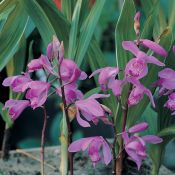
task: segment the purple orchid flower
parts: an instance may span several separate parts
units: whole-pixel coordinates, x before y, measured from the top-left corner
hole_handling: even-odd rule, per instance
[[[67,105],[72,104],[77,100],[83,99],[83,93],[79,90],[77,89],[77,85],[73,83],[69,84],[68,84],[64,86],[64,90],[66,102]],[[62,97],[61,88],[57,88],[57,94],[61,97]]]
[[[47,98],[47,96],[50,86],[50,84],[46,82],[36,81],[32,81],[28,86],[29,89],[26,94],[26,99],[29,99],[31,103],[31,107],[34,109],[38,107],[41,107],[45,102]]]
[[[90,123],[90,121],[94,122],[94,124],[98,123],[98,120],[101,119],[105,121],[105,119],[107,120],[106,114],[104,113],[109,113],[109,110],[111,112],[109,109],[109,108],[102,106],[96,99],[100,98],[104,98],[109,97],[109,95],[99,94],[95,94],[86,99],[76,101],[75,104],[77,110],[76,117],[79,124],[83,127],[90,127],[89,121]],[[86,121],[80,117],[80,113],[82,114],[87,121]]]
[[[142,161],[143,160],[147,157],[146,150],[146,146],[145,142],[151,143],[153,144],[157,144],[162,142],[163,140],[159,137],[153,135],[149,135],[141,137],[137,136],[133,136],[129,137],[127,132],[124,132],[122,135],[122,136],[124,140],[124,146],[125,150],[131,159],[137,164],[138,170],[140,169]]]
[[[161,91],[163,91],[165,89],[170,90],[175,89],[175,71],[169,68],[166,68],[164,69],[158,73],[159,78],[160,78],[156,83],[157,85],[161,87]]]
[[[10,86],[14,92],[24,92],[26,90],[25,86],[26,88],[26,84],[30,83],[32,81],[28,73],[24,73],[23,75],[20,75],[8,77],[3,81],[2,85],[5,86]]]
[[[99,69],[98,69],[92,73],[89,77],[90,78],[95,75],[99,73],[99,77],[98,81],[102,90],[105,91],[106,91],[108,82],[112,79],[114,80],[119,71],[120,70],[116,67],[107,67]]]
[[[44,69],[43,68],[50,73],[56,76],[58,76],[57,74],[53,69],[49,60],[47,56],[43,55],[42,55],[37,59],[32,60],[29,64],[28,62],[28,72],[32,72],[40,69]]]
[[[148,73],[148,69],[147,64],[150,63],[160,66],[165,66],[165,64],[161,62],[153,56],[149,56],[143,52],[139,50],[139,49],[134,42],[130,41],[124,41],[123,40],[122,45],[124,49],[129,51],[134,55],[137,57],[132,59],[127,63],[125,70],[125,77],[128,78],[133,77],[137,79],[141,79],[142,78]]]
[[[30,102],[27,100],[15,100],[11,99],[7,101],[6,102],[4,108],[5,109],[9,109],[9,114],[10,116],[13,121],[17,119],[26,107],[30,106]]]
[[[88,154],[92,161],[94,167],[101,159],[102,155],[100,155],[100,150],[102,147],[103,159],[105,164],[107,165],[111,162],[112,158],[111,152],[110,148],[108,144],[102,136],[95,136],[97,137],[93,137],[83,138],[79,140],[75,141],[72,143],[70,145],[68,149],[69,152],[73,152],[84,151],[87,149],[88,149]]]
[[[148,97],[149,97],[151,102],[154,108],[155,106],[155,105],[153,97],[151,91],[145,87],[141,84],[139,83],[141,82],[136,81],[133,79],[132,78],[132,82],[134,86],[134,87],[130,93],[129,97],[128,98],[128,105],[129,107],[133,106],[137,104],[143,99],[145,93]]]
[[[172,111],[174,111],[172,114],[173,115],[175,115],[175,96],[175,92],[173,93],[168,96],[168,100],[165,104],[164,106],[171,110]]]
[[[79,69],[75,62],[69,59],[63,59],[63,61],[61,63],[60,68],[60,72],[61,78],[64,83],[72,83],[78,80],[78,79],[83,80],[87,78],[87,74]]]
[[[122,91],[123,87],[127,82],[126,80],[120,80],[114,79],[110,79],[109,83],[108,84],[108,88],[112,90],[113,94],[116,96],[121,96]]]

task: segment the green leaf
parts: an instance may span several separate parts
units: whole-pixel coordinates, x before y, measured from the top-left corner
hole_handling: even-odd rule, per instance
[[[2,30],[0,34],[0,40],[1,44],[0,51],[0,72],[12,57],[16,51],[18,47],[20,41],[26,27],[28,18],[24,8],[22,6],[18,1],[13,1],[13,3],[8,1],[3,1],[0,8],[4,7],[5,8],[1,10],[11,9],[10,8],[15,5],[15,7],[11,13],[10,13],[6,22],[4,25]],[[22,14],[24,15],[21,15]]]
[[[76,56],[76,62],[78,65],[79,66],[81,65],[84,57],[86,53],[90,43],[96,26],[101,14],[103,8],[106,1],[107,0],[97,0],[95,4],[93,6],[88,16],[82,25],[80,31],[80,37],[79,41],[78,48]]]
[[[168,18],[168,24],[173,30],[173,34],[175,38],[175,22],[174,18],[175,14],[175,9],[174,11],[175,7],[175,1],[172,1],[170,0],[170,8]]]
[[[23,37],[25,36],[23,36],[19,44],[19,48],[15,55],[13,57],[9,62],[6,67],[7,72],[8,76],[11,76],[21,74],[22,71],[23,73],[24,69],[25,59],[26,43],[26,39]]]
[[[124,70],[124,68],[126,64],[129,60],[131,58],[131,54],[125,51],[122,47],[122,41],[129,40],[135,40],[136,36],[134,30],[134,24],[135,8],[133,0],[125,0],[123,6],[120,16],[118,20],[115,32],[115,36],[116,52],[117,65],[120,69]],[[119,74],[119,77],[120,79],[123,78],[123,75]]]
[[[62,8],[61,9],[63,13],[68,20],[69,21],[71,21],[72,17],[73,7],[73,0],[61,0],[61,6]]]
[[[44,8],[44,12],[47,17],[47,18],[49,21],[50,25],[52,25],[52,30],[54,27],[54,32],[55,30],[57,37],[58,35],[59,40],[64,42],[65,56],[67,56],[68,44],[69,30],[70,25],[68,21],[59,10],[58,10],[53,2],[54,1],[42,0],[37,0],[38,3],[43,10]],[[50,35],[51,39],[50,42],[52,39],[52,33],[50,30],[51,34]],[[47,25],[46,23],[46,27],[47,29]],[[44,33],[43,36],[44,38]],[[37,24],[37,21],[36,22]]]
[[[164,129],[159,132],[158,135],[161,137],[165,137],[170,136],[175,137],[175,126],[171,126],[169,127]]]
[[[44,11],[36,0],[32,0],[28,1],[21,1],[22,4],[25,11],[27,11],[28,15],[30,16],[33,21],[35,25],[38,29],[44,42],[44,45],[47,46],[49,42],[51,42],[54,34],[55,36],[56,34],[56,33],[52,25]]]
[[[97,88],[94,88],[90,90],[84,94],[84,98],[87,98],[94,94],[96,94],[100,92],[101,91],[100,87],[95,87]]]
[[[7,125],[7,129],[8,128],[12,127],[13,123],[13,122],[10,117],[7,110],[3,110],[4,104],[3,105],[0,101],[0,114],[2,117],[2,118],[6,124]]]
[[[68,57],[70,58],[74,58],[75,56],[77,44],[77,37],[78,29],[79,19],[80,13],[82,2],[82,0],[77,0],[77,1],[73,14],[72,18],[70,31],[69,38],[69,42]]]

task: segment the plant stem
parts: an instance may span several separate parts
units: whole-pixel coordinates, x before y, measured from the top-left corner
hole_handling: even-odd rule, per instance
[[[113,161],[113,170],[112,174],[115,175],[116,175],[116,151],[115,151],[117,139],[117,133],[115,125],[114,124],[113,130],[114,128],[114,138],[112,147]]]
[[[124,158],[123,151],[124,147],[123,146],[123,139],[121,134],[120,141],[120,148],[119,150],[120,154],[117,160],[116,165],[116,171],[117,175],[122,175],[123,165],[123,156]],[[123,109],[123,117],[122,132],[126,131],[125,130],[127,118],[128,109],[128,105],[126,103],[125,107],[127,107]]]
[[[120,153],[117,159],[116,164],[116,174],[118,175],[122,175],[123,167],[123,161],[124,155],[123,151],[124,149],[124,145],[122,135],[120,137],[120,144],[119,153]],[[127,104],[128,98],[129,96],[132,88],[131,84],[130,86],[126,100],[124,107],[122,105],[123,117],[122,130],[121,134],[122,133],[125,131],[127,121],[128,109],[128,102]]]
[[[5,127],[3,139],[2,148],[2,155],[1,156],[3,160],[7,160],[9,156],[10,144],[11,130],[13,128],[8,128],[6,123]]]
[[[42,130],[41,143],[41,154],[40,152],[41,156],[40,154],[41,158],[41,175],[44,175],[44,153],[45,139],[45,134],[47,122],[47,112],[45,106],[43,106],[44,117],[44,121]]]
[[[66,103],[65,92],[64,93],[64,88],[61,78],[59,80],[61,88],[62,100],[64,106],[63,110],[64,109],[66,120],[68,131],[68,146],[71,144],[72,140],[72,132],[70,120],[69,121],[68,107]],[[73,154],[69,152],[68,153],[69,163],[70,171],[70,175],[73,175]]]

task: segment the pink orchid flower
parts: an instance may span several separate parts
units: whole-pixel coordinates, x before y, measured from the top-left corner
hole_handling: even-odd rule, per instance
[[[97,137],[93,137],[83,138],[73,142],[74,143],[71,143],[68,149],[69,152],[77,152],[82,150],[83,151],[88,150],[88,154],[92,161],[94,167],[102,158],[101,159],[102,155],[100,153],[101,148],[102,150],[104,163],[107,165],[111,162],[112,158],[111,152],[110,148],[108,144],[102,136],[95,136]]]
[[[164,69],[158,73],[159,78],[160,78],[156,83],[157,85],[161,87],[161,90],[159,91],[164,91],[165,89],[170,90],[171,90],[175,89],[175,71],[169,68],[166,68]]]
[[[129,137],[127,132],[124,132],[122,135],[122,136],[124,140],[124,146],[125,150],[131,159],[137,164],[138,170],[140,169],[142,161],[146,158],[147,154],[146,153],[146,146],[145,142],[148,142],[153,144],[157,144],[162,142],[163,140],[159,137],[153,135],[149,135],[141,137],[137,136],[133,136]]]
[[[25,86],[26,88],[26,84],[30,83],[32,80],[31,81],[29,74],[27,73],[22,74],[24,75],[20,75],[8,77],[4,80],[2,84],[4,85],[2,86],[10,86],[14,92],[24,92],[26,90]]]
[[[164,106],[171,110],[172,111],[174,111],[172,114],[173,115],[175,115],[175,96],[175,92],[173,93],[168,96],[168,100],[165,104]]]
[[[28,63],[27,67],[28,65],[28,72],[32,72],[40,69],[44,69],[43,68],[50,73],[56,76],[58,76],[57,74],[53,69],[49,60],[47,56],[43,55],[42,55],[37,59],[32,60],[30,63]]]
[[[64,86],[64,90],[66,102],[67,105],[72,104],[77,100],[83,99],[83,93],[79,90],[77,89],[77,85],[73,83],[69,84],[68,84]],[[62,97],[61,88],[57,88],[57,94],[61,97]]]
[[[149,56],[143,52],[139,50],[139,49],[134,42],[130,41],[124,41],[123,40],[122,45],[124,49],[129,51],[137,57],[132,59],[127,63],[125,70],[125,77],[128,78],[133,77],[137,79],[141,79],[142,78],[148,73],[148,69],[147,64],[150,63],[160,66],[165,66],[165,64],[161,62],[153,56]]]
[[[99,94],[95,94],[86,99],[76,101],[75,104],[77,110],[76,115],[77,120],[79,124],[83,127],[90,127],[90,126],[89,122],[91,121],[95,123],[95,124],[99,122],[97,121],[100,119],[105,120],[105,119],[107,120],[106,114],[104,113],[111,113],[111,110],[110,112],[109,108],[102,106],[96,99],[100,98],[104,98],[109,97],[109,95]],[[83,116],[87,121],[86,121],[80,117],[80,112]]]
[[[90,78],[95,75],[99,73],[99,77],[98,81],[102,90],[105,91],[107,90],[107,86],[109,81],[112,79],[114,80],[119,71],[120,70],[116,67],[106,67],[104,68],[98,69],[92,73],[89,77]]]
[[[30,102],[27,100],[15,100],[11,99],[7,101],[6,102],[4,108],[5,109],[9,109],[9,114],[12,120],[16,120],[20,115],[26,107],[30,106]]]
[[[111,79],[108,84],[108,88],[112,90],[112,91],[115,96],[121,96],[122,91],[123,87],[127,82],[128,81],[124,80]]]
[[[78,79],[83,80],[87,78],[87,76],[85,72],[81,71],[73,60],[67,59],[63,59],[63,61],[61,63],[60,68],[60,72],[61,78],[64,83],[72,83],[78,80]]]
[[[139,83],[141,82],[134,81],[133,83],[134,87],[130,93],[129,97],[128,98],[128,105],[129,107],[133,106],[137,104],[143,99],[145,93],[148,97],[149,97],[151,102],[154,108],[155,106],[155,105],[153,97],[151,91],[145,87],[141,84]]]
[[[32,81],[29,85],[28,87],[29,89],[26,94],[26,99],[29,99],[31,103],[31,107],[34,109],[38,107],[40,107],[44,104],[46,100],[48,95],[47,96],[50,86],[50,84],[46,82],[36,81]]]

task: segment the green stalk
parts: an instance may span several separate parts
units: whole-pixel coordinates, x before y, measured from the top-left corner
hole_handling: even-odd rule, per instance
[[[67,152],[68,148],[68,130],[66,120],[65,113],[63,110],[63,116],[61,124],[61,132],[62,130],[60,139],[61,145],[61,160],[60,169],[61,175],[67,175],[68,171],[68,150]]]

